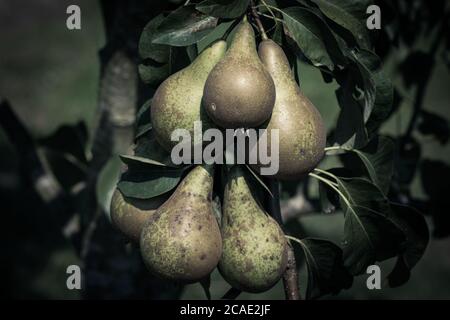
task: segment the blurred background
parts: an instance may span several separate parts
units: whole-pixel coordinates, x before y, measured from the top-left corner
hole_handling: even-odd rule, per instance
[[[182,287],[153,279],[145,270],[140,260],[138,250],[125,242],[112,228],[101,210],[97,210],[92,219],[82,214],[93,203],[85,193],[97,195],[99,207],[107,210],[110,191],[118,177],[120,165],[117,154],[127,148],[127,139],[117,142],[105,141],[98,138],[112,132],[104,125],[108,120],[114,124],[114,116],[105,117],[102,96],[101,76],[108,73],[108,62],[124,58],[119,54],[113,55],[114,48],[126,46],[130,66],[137,65],[132,55],[139,33],[149,19],[144,16],[136,16],[137,21],[130,29],[132,39],[112,44],[108,39],[114,31],[113,24],[104,23],[100,2],[84,0],[29,0],[7,1],[0,1],[0,203],[1,223],[0,264],[2,280],[1,295],[8,298],[69,299],[94,298],[205,299],[204,293],[199,283]],[[432,237],[424,257],[414,269],[408,283],[399,288],[368,291],[365,276],[356,277],[353,287],[329,298],[342,299],[450,299],[450,216],[448,201],[450,186],[450,95],[448,2],[444,0],[425,4],[425,1],[381,1],[382,29],[375,38],[376,52],[382,57],[386,72],[392,77],[396,90],[394,110],[381,129],[382,133],[397,139],[397,152],[395,180],[396,198],[406,197],[426,214]],[[291,230],[301,230],[301,236],[313,236],[329,238],[339,243],[343,221],[341,213],[327,215],[318,213],[312,201],[305,197],[304,183],[283,185],[282,212]],[[325,83],[318,70],[300,61],[299,76],[302,89],[320,111],[330,131],[335,125],[339,110],[335,95],[336,83]],[[86,268],[83,290],[68,290],[66,286],[66,267],[73,264]],[[75,3],[81,7],[81,30],[67,30],[66,25],[66,7]],[[240,294],[239,299],[284,299],[283,289],[281,284],[262,294]],[[211,293],[213,298],[220,298],[230,287],[215,271],[212,276]],[[131,126],[124,114],[114,132],[126,137]],[[126,65],[119,73],[133,81],[136,71]],[[305,291],[306,275],[300,256],[300,288]],[[328,157],[321,164],[321,168],[333,167],[338,160]],[[380,266],[385,276],[391,269],[394,261],[388,261]],[[308,197],[317,197],[316,186],[307,184]],[[100,150],[109,147],[108,152],[100,156],[89,150]],[[145,93],[135,97],[137,106],[145,100]],[[148,5],[150,10],[161,5],[156,1]],[[170,9],[171,3],[160,6]],[[81,233],[78,225],[85,225]],[[119,98],[126,99],[126,92]],[[100,173],[93,178],[92,172]]]

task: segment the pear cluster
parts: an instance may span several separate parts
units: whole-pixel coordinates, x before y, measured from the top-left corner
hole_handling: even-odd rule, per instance
[[[237,165],[227,168],[224,190],[221,221],[214,214],[212,200],[214,173],[214,165],[196,165],[184,178],[170,196],[164,195],[148,200],[134,200],[123,196],[119,190],[115,191],[111,205],[111,221],[125,236],[139,245],[143,260],[149,270],[158,277],[184,283],[190,283],[203,280],[217,267],[225,280],[238,289],[249,292],[261,292],[269,289],[279,281],[286,267],[287,259],[287,243],[283,232],[277,222],[266,213],[255,195],[244,169]],[[186,129],[194,135],[194,121],[202,121],[203,130],[214,127],[225,128],[266,128],[269,136],[272,129],[279,129],[279,172],[271,177],[284,180],[301,178],[313,169],[323,157],[326,137],[322,119],[318,111],[300,90],[293,76],[287,59],[282,49],[270,39],[261,41],[257,52],[253,28],[245,18],[236,28],[229,50],[224,40],[217,41],[203,51],[189,66],[166,79],[156,91],[151,104],[152,129],[159,144],[169,152],[174,146],[171,136],[174,129]],[[255,164],[252,169],[260,169],[263,164]]]

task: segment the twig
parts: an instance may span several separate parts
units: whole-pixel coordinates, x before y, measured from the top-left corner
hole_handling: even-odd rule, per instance
[[[251,12],[256,23],[261,34],[262,39],[264,40],[268,40],[268,37],[265,31],[259,16],[254,2],[255,1],[251,0]]]
[[[299,289],[298,280],[298,274],[294,252],[292,247],[288,244],[287,253],[287,266],[285,271],[283,275],[283,282],[286,300],[301,300]],[[282,221],[280,204],[279,187],[279,182],[275,179],[270,179],[269,186],[273,195],[273,196],[270,202],[270,209],[272,217],[276,220],[282,228]]]

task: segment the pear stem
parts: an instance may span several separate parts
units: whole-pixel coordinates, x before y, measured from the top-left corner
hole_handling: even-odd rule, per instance
[[[301,298],[299,290],[298,279],[298,274],[294,252],[292,246],[288,244],[287,251],[287,266],[285,271],[283,275],[283,283],[285,294],[286,300],[300,300]],[[282,221],[280,204],[279,185],[278,180],[274,179],[270,179],[269,186],[271,192],[273,196],[270,202],[270,210],[272,216],[283,229],[283,225]]]
[[[253,16],[259,30],[262,38],[264,40],[268,40],[268,37],[265,31],[259,16],[255,5],[254,0],[251,0],[251,12]]]

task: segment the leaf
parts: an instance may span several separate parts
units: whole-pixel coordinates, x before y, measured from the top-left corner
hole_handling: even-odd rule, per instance
[[[200,283],[203,289],[208,300],[211,300],[211,294],[210,292],[211,278],[209,274],[208,276],[200,281]]]
[[[120,170],[122,164],[118,156],[112,156],[108,161],[103,167],[100,172],[96,184],[96,198],[98,203],[105,213],[109,213],[110,205],[113,192],[116,186],[120,176]]]
[[[366,179],[358,178],[347,179],[345,178],[337,178],[338,188],[347,200],[341,199],[341,204],[345,214],[343,247],[345,264],[353,275],[361,274],[365,271],[368,265],[372,264],[376,261],[383,261],[396,255],[399,249],[398,246],[403,238],[401,231],[394,223],[390,214],[390,208],[388,200],[378,188],[372,183]]]
[[[184,172],[187,167],[176,169],[161,169],[157,170],[153,169],[140,169],[129,170],[123,174],[117,186],[125,196],[140,199],[148,199],[165,193],[175,188],[181,179]]]
[[[217,24],[218,19],[204,14],[196,10],[193,4],[181,7],[169,14],[159,26],[154,33],[152,43],[159,44],[165,44],[173,46],[187,46],[196,43],[205,37]]]
[[[253,178],[257,181],[270,196],[271,197],[273,198],[273,195],[269,188],[263,181],[260,176],[251,169],[251,167],[246,164],[245,165],[246,167],[251,174]]]
[[[168,63],[163,65],[141,64],[138,65],[138,70],[140,77],[143,82],[152,86],[158,85],[167,78],[170,74],[170,67]]]
[[[171,167],[179,167],[172,163],[170,154],[161,147],[156,140],[154,136],[153,131],[149,131],[148,133],[138,138],[134,152],[134,156],[153,160],[155,161]]]
[[[347,148],[363,148],[367,143],[367,133],[364,124],[363,115],[360,106],[352,94],[353,92],[353,84],[351,79],[348,79],[348,82],[336,90],[336,96],[341,109],[338,119],[335,132],[335,141],[340,145]]]
[[[342,252],[341,248],[330,241],[319,239],[308,238],[297,241],[302,247],[304,254],[308,272],[308,284],[306,294],[306,299],[315,299],[329,293],[336,294],[342,289],[350,288],[353,282],[353,278],[344,267],[343,262]]]
[[[137,156],[129,155],[120,155],[120,157],[122,161],[123,162],[129,166],[139,166],[148,167],[152,166],[163,167],[167,167],[167,165],[158,161],[150,159]]]
[[[336,197],[336,193],[328,186],[324,183],[319,180],[319,198],[322,212],[326,214],[330,214],[335,212],[337,207],[336,202],[338,203],[338,197]]]
[[[394,221],[399,225],[405,235],[405,240],[401,246],[402,250],[397,259],[397,262],[392,271],[387,277],[387,281],[390,287],[396,287],[402,285],[408,281],[412,269],[422,257],[428,244],[430,235],[424,216],[413,208],[399,204],[391,203],[391,207]]]
[[[223,18],[236,18],[244,14],[249,4],[249,0],[205,0],[196,5],[196,9],[204,13],[214,17]]]
[[[138,46],[139,54],[142,59],[150,59],[160,63],[167,63],[169,54],[170,47],[166,45],[156,44],[152,42],[155,33],[158,27],[164,19],[164,15],[160,14],[153,18],[144,28],[142,32],[140,37]]]
[[[323,21],[312,11],[308,9],[299,7],[292,7],[281,10],[285,24],[288,30],[288,34],[297,44],[307,58],[316,66],[327,66],[330,70],[334,70],[334,64],[327,50],[323,34],[323,29],[328,28]]]
[[[367,146],[360,150],[356,149],[351,150],[356,153],[364,164],[373,183],[379,187],[384,194],[388,193],[393,173],[394,165],[394,143],[392,139],[384,136],[377,136],[371,140]]]
[[[321,0],[311,0],[316,4],[326,17],[348,30],[353,36],[360,47],[366,49],[370,48],[370,39],[369,35],[368,30],[365,24],[365,19],[360,19],[362,18],[356,16],[349,10],[349,6],[358,5],[358,1],[343,1]]]
[[[151,99],[148,99],[142,106],[139,110],[136,115],[136,126],[137,126],[135,139],[136,139],[145,134],[152,129],[151,121],[150,116]]]
[[[370,133],[379,127],[380,123],[387,118],[391,110],[393,102],[393,87],[391,81],[384,73],[382,69],[381,62],[378,56],[372,52],[367,50],[353,50],[350,55],[350,58],[356,63],[361,75],[364,94],[363,114],[364,120]]]

